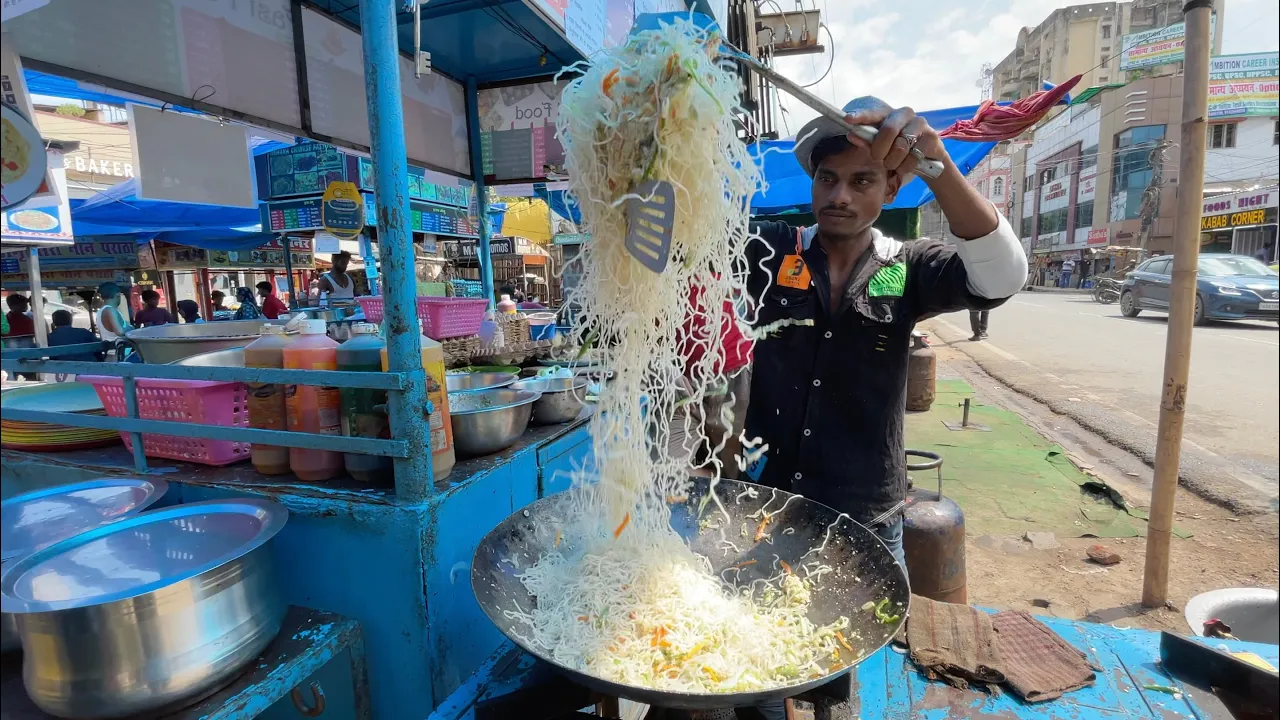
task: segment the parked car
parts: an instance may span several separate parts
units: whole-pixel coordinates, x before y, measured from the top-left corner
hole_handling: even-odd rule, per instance
[[[1255,258],[1240,255],[1213,253],[1200,255],[1197,268],[1197,286],[1194,316],[1196,326],[1208,320],[1240,320],[1245,319],[1280,320],[1280,279],[1275,272]],[[1121,290],[1120,303],[1122,314],[1134,318],[1143,310],[1168,312],[1173,256],[1166,255],[1148,259],[1127,275]]]

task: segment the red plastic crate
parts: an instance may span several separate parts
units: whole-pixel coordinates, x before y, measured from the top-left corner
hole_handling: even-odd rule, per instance
[[[422,324],[422,332],[428,337],[437,340],[474,335],[478,334],[489,301],[482,299],[427,297],[419,296],[416,305],[417,314]],[[366,320],[373,323],[381,323],[384,317],[384,305],[382,296],[356,298],[364,312]]]
[[[138,378],[136,384],[139,417],[143,419],[193,423],[213,426],[248,427],[247,390],[244,383]],[[250,459],[250,443],[149,434],[143,434],[144,454],[149,457],[163,458],[216,466],[226,465]],[[78,376],[77,381],[92,384],[110,417],[128,417],[122,378],[103,376]],[[127,449],[132,450],[132,439],[130,433],[120,432]]]

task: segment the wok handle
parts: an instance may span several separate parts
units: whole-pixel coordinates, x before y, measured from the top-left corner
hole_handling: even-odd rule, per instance
[[[923,471],[933,469],[937,469],[938,491],[939,497],[942,498],[942,479],[941,468],[943,460],[940,454],[928,451],[914,450],[909,449],[904,452],[909,457],[919,457],[926,458],[927,462],[917,463],[907,462],[907,468],[908,472],[915,471]]]

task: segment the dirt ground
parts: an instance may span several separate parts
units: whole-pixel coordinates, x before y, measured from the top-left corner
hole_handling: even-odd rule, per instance
[[[1182,612],[1187,600],[1200,592],[1227,587],[1277,587],[1280,577],[1280,529],[1276,513],[1238,517],[1183,490],[1177,496],[1175,526],[1193,536],[1172,539],[1168,608],[1148,609],[1141,606],[1146,538],[1104,539],[1056,537],[1057,548],[1037,549],[1023,538],[991,536],[970,522],[967,528],[968,603],[1001,609],[1014,608],[1036,613],[1127,627],[1188,631]],[[1151,470],[1135,457],[1112,446],[1067,418],[997,383],[964,355],[944,345],[934,345],[939,359],[939,377],[959,377],[971,384],[980,400],[1014,412],[1044,436],[1062,445],[1078,468],[1107,482],[1135,506],[1149,508]],[[1106,568],[1087,560],[1085,549],[1100,542],[1121,555],[1120,563]]]

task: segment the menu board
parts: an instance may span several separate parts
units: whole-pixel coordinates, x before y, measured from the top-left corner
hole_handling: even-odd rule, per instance
[[[209,268],[285,268],[283,242],[278,238],[274,238],[258,248],[234,251],[220,250],[212,250],[208,252]],[[314,255],[312,249],[312,240],[308,238],[290,238],[291,265],[295,269],[310,269],[314,267]]]
[[[552,174],[564,174],[565,151],[554,134],[562,87],[551,81],[522,85],[483,89],[478,92],[478,110],[480,117],[482,163],[485,175],[499,181],[542,178]]]
[[[441,173],[434,173],[423,168],[410,165],[408,169],[408,183],[409,195],[412,200],[423,200],[429,202],[457,207],[467,207],[473,194],[470,181],[456,179]],[[368,158],[358,157],[359,184],[361,189],[368,192],[374,191],[372,161]]]
[[[410,223],[412,231],[426,233],[470,237],[474,237],[478,234],[470,220],[465,209],[436,206],[423,203],[411,202],[410,212],[411,216]]]
[[[264,203],[261,207],[262,215],[262,226],[264,230],[272,233],[317,230],[324,229],[321,217],[322,199],[319,195],[306,198],[302,198]]]
[[[322,193],[330,182],[347,180],[347,155],[334,146],[321,143],[304,143],[274,151],[256,158],[259,193],[264,198],[275,198]]]

